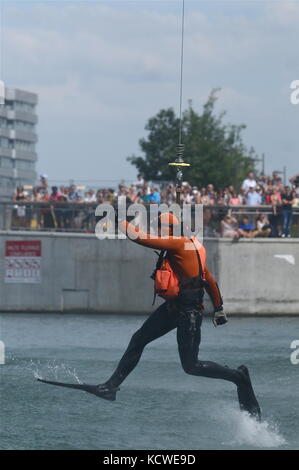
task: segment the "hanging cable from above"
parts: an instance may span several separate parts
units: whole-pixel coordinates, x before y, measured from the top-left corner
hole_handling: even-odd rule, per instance
[[[184,45],[184,34],[185,12],[185,0],[182,0],[182,15],[181,38],[181,46],[180,69],[180,89],[179,112],[179,141],[177,147],[177,157],[174,163],[173,161],[168,165],[176,167],[176,182],[175,180],[176,188],[176,203],[180,205],[181,199],[181,189],[183,177],[182,167],[188,167],[191,165],[184,162],[184,145],[182,142],[182,106],[183,84],[183,79]]]
[[[182,102],[183,82],[183,71],[184,51],[184,32],[185,12],[185,1],[183,0],[182,9],[182,16],[181,37],[181,52],[180,73],[180,95],[179,116],[179,120],[180,118],[179,125],[179,145],[181,144],[182,136]]]

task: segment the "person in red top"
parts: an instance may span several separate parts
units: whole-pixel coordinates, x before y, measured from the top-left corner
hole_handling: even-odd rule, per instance
[[[222,379],[234,383],[237,387],[238,396],[241,409],[246,411],[260,419],[260,409],[252,388],[248,370],[244,365],[234,369],[209,361],[202,361],[198,359],[199,347],[201,339],[202,305],[204,290],[209,294],[214,306],[214,316],[213,321],[215,326],[224,324],[228,321],[223,309],[223,301],[216,280],[206,266],[206,250],[197,240],[195,246],[198,251],[199,259],[195,249],[191,249],[192,240],[184,236],[177,237],[173,235],[173,226],[179,224],[178,219],[172,213],[164,213],[159,216],[159,236],[154,236],[143,232],[127,221],[121,221],[120,228],[135,242],[146,247],[162,250],[166,250],[168,260],[173,270],[180,280],[180,293],[176,298],[167,300],[150,315],[138,331],[134,333],[125,352],[112,376],[103,384],[98,385],[98,392],[102,393],[101,397],[112,401],[116,399],[116,393],[124,380],[136,366],[146,345],[176,328],[179,354],[183,370],[188,374],[204,377]],[[188,284],[188,280],[198,279],[199,270],[203,270],[204,284],[193,282]]]
[[[49,200],[54,201],[59,201],[59,199],[62,195],[62,193],[58,191],[58,187],[56,186],[52,186],[52,192],[50,196]]]

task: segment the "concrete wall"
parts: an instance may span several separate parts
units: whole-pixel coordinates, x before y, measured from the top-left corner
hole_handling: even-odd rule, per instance
[[[127,240],[99,240],[93,235],[56,233],[0,232],[0,241],[1,256],[0,265],[0,311],[38,311],[127,312],[144,313],[152,310],[153,286],[150,277],[157,258],[153,251],[139,246]],[[208,265],[218,280],[227,312],[232,313],[257,314],[299,314],[299,240],[284,239],[274,240],[267,239],[241,240],[237,243],[223,239],[207,239],[205,243],[208,255]],[[41,284],[6,284],[4,280],[5,265],[4,254],[6,240],[42,240]]]
[[[233,243],[229,240],[220,240],[219,245],[219,263],[218,272],[221,290],[224,296],[226,308],[233,313],[284,314],[299,314],[299,239],[252,239],[250,240],[241,240],[237,243]]]

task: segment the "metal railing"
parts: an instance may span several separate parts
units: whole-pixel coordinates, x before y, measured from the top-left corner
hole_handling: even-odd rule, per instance
[[[23,201],[19,202],[6,202],[0,202],[0,230],[50,231],[92,233],[94,233],[96,224],[95,215],[95,210],[98,203],[76,202],[27,202]],[[255,225],[258,214],[265,214],[269,219],[270,225],[275,225],[278,237],[282,232],[283,220],[282,211],[278,209],[277,214],[273,214],[272,206],[263,205],[259,206],[217,206],[212,205],[203,207],[203,214],[204,236],[221,237],[221,222],[227,214],[231,215],[239,221],[242,217],[247,216],[250,222]],[[299,237],[299,207],[295,207],[293,210],[291,229],[291,237]],[[148,209],[151,205],[145,204]]]

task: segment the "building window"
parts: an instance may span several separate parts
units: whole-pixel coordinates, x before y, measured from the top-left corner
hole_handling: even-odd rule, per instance
[[[13,110],[14,108],[13,101],[5,101],[5,108],[8,110]]]
[[[13,168],[13,160],[10,158],[4,157],[0,157],[0,167],[3,168]]]
[[[35,149],[35,144],[27,141],[17,139],[13,141],[11,141],[11,148],[12,148],[29,151],[34,151]]]
[[[8,127],[7,124],[7,120],[5,118],[1,117],[0,118],[0,128],[5,129]]]
[[[16,129],[23,130],[27,130],[33,132],[34,132],[35,128],[35,124],[29,122],[17,120],[7,120],[5,126],[3,125],[2,127],[1,122],[1,117],[0,120],[0,128]]]
[[[9,148],[10,146],[10,144],[9,139],[1,136],[0,139],[0,147],[5,148]]]
[[[32,104],[26,102],[18,101],[14,101],[13,108],[13,109],[23,111],[30,112],[34,112],[35,106],[36,105]]]
[[[34,171],[35,167],[35,166],[34,162],[26,160],[22,160],[16,159],[15,162],[15,167],[19,169],[28,170],[30,170]]]
[[[8,189],[8,190],[14,187],[15,186],[15,182],[14,182],[13,178],[6,177],[2,176],[0,176],[0,185],[1,189]]]
[[[13,128],[18,129],[33,131],[35,127],[35,125],[29,122],[22,121],[18,120],[16,120],[15,119]]]

